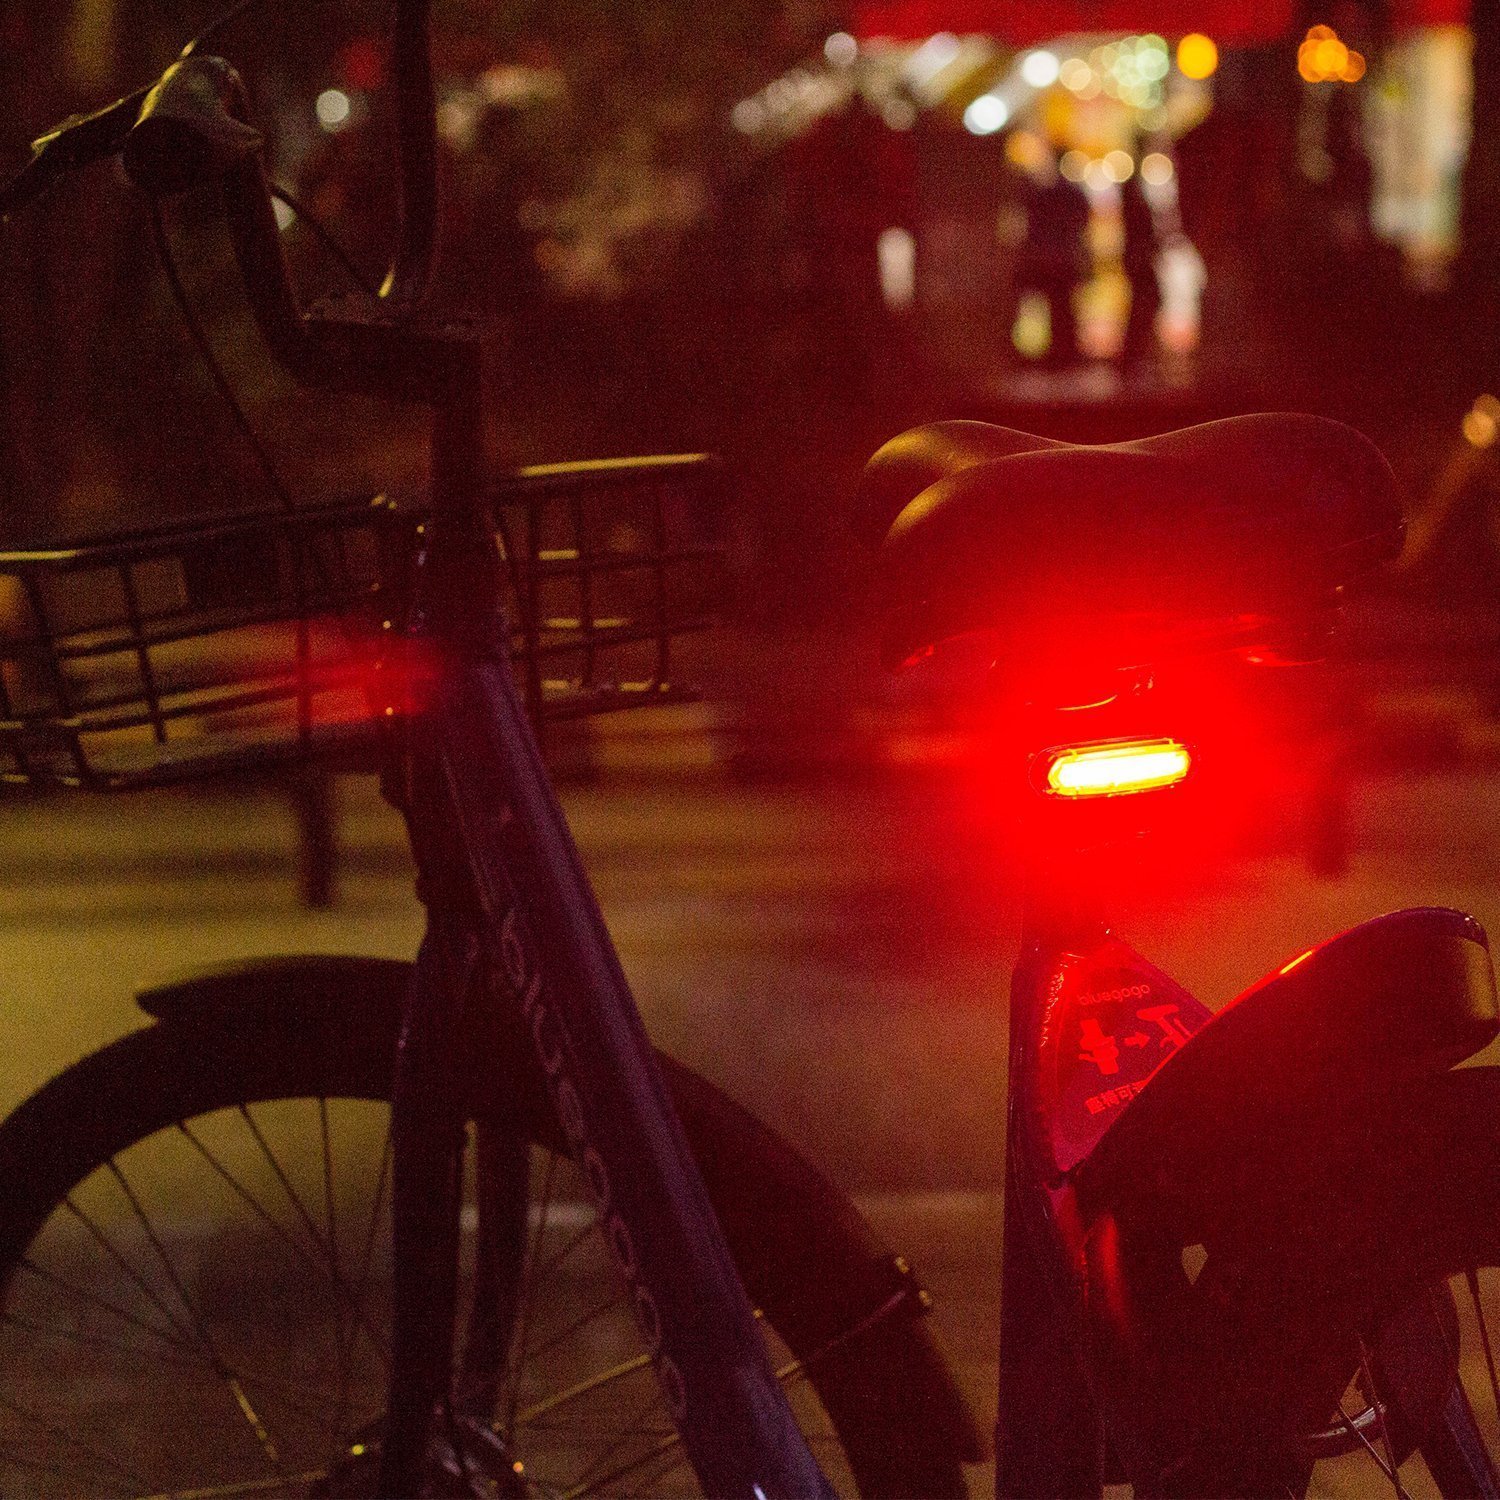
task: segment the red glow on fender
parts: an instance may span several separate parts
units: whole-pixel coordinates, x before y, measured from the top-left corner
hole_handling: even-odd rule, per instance
[[[1104,797],[1131,794],[1170,786],[1181,782],[1191,770],[1192,757],[1186,745],[1174,739],[1120,740],[1057,748],[1044,752],[1039,761],[1040,783],[1047,793],[1066,798]]]

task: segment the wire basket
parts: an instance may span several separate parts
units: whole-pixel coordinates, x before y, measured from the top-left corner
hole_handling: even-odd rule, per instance
[[[166,528],[75,547],[0,553],[0,783],[111,788],[156,784],[319,757],[361,767],[377,764],[376,704],[382,659],[402,610],[400,583],[426,518],[423,508],[378,497],[299,511]],[[518,471],[494,482],[491,497],[513,628],[513,652],[534,718],[563,718],[670,701],[690,696],[671,676],[674,642],[710,623],[724,573],[715,537],[723,471],[710,457],[686,455],[548,466]]]

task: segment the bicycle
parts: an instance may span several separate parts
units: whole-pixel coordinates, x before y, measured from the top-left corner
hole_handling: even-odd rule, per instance
[[[117,151],[150,191],[217,178],[262,336],[300,376],[414,399],[434,408],[431,504],[328,506],[3,558],[32,609],[31,629],[9,645],[0,743],[11,779],[116,788],[331,753],[378,765],[409,826],[430,926],[416,965],[305,957],[233,967],[143,995],[153,1025],[67,1070],[0,1126],[0,1283],[7,1297],[0,1414],[36,1419],[1,1451],[18,1484],[165,1493],[659,1493],[693,1481],[711,1495],[827,1494],[825,1420],[862,1493],[960,1495],[974,1433],[918,1317],[923,1297],[907,1266],[873,1245],[849,1206],[786,1146],[706,1085],[652,1055],[546,778],[525,711],[574,713],[628,696],[608,675],[614,648],[645,653],[633,698],[666,698],[671,640],[683,622],[664,487],[704,466],[686,459],[526,474],[497,485],[483,475],[476,338],[414,312],[432,258],[433,210],[425,5],[405,0],[396,13],[407,222],[384,304],[301,313],[284,275],[265,183],[232,70],[192,49],[155,87],[54,133],[0,207],[13,207],[59,171]],[[1346,428],[1260,417],[1111,449],[1080,449],[973,424],[921,429],[876,456],[861,504],[867,531],[884,545],[891,660],[1008,620],[1006,704],[1035,703],[1020,732],[1034,789],[1037,880],[1013,994],[998,1485],[1002,1494],[1091,1494],[1118,1473],[1144,1494],[1300,1492],[1318,1456],[1357,1449],[1390,1470],[1417,1448],[1450,1493],[1495,1488],[1451,1354],[1447,1272],[1495,1262],[1479,1206],[1494,1197],[1493,1074],[1445,1071],[1497,1032],[1493,978],[1481,933],[1459,913],[1401,913],[1304,954],[1215,1020],[1106,929],[1097,851],[1166,799],[1180,807],[1213,750],[1163,726],[1181,712],[1145,669],[1298,646],[1339,588],[1391,552],[1399,527],[1383,462]],[[185,1201],[177,1166],[163,1166],[154,1198],[139,1185],[137,1149],[171,1145],[196,1172],[192,1205],[211,1223],[215,1196],[259,1232],[206,1242],[191,1277],[152,1212]],[[1318,1026],[1267,1107],[1229,1095],[1237,1064],[1263,1056],[1301,1004]],[[598,500],[645,483],[645,520],[600,543]],[[605,614],[608,579],[649,605],[644,628]],[[207,677],[191,643],[228,636],[229,677]],[[510,572],[524,685],[515,683],[500,603]],[[791,1414],[779,1379],[803,1374],[825,1411]],[[741,1279],[792,1356],[775,1371]],[[1393,1093],[1424,1127],[1397,1141],[1381,1113]],[[334,1138],[369,1146],[365,1176],[344,1179]],[[361,1294],[391,1278],[390,1341]],[[546,1283],[564,1309],[537,1330],[532,1300]],[[572,530],[560,546],[541,507],[550,497]],[[1461,1182],[1431,1203],[1435,1163]],[[164,1356],[155,1381],[138,1370],[143,1346]],[[560,694],[542,676],[546,661],[567,663]],[[1119,1081],[1095,1092],[1079,1063]],[[1351,1383],[1365,1407],[1336,1417]]]
[[[1132,443],[1083,448],[977,422],[936,423],[896,437],[871,459],[858,503],[861,531],[880,548],[886,660],[895,666],[973,631],[988,637],[1027,836],[1022,952],[1012,983],[997,1474],[999,1495],[1098,1494],[1108,1479],[1153,1495],[1302,1495],[1321,1461],[1356,1454],[1405,1495],[1416,1453],[1443,1494],[1494,1494],[1500,1389],[1476,1272],[1496,1264],[1496,1070],[1452,1070],[1500,1033],[1487,939],[1471,916],[1424,908],[1378,917],[1296,956],[1214,1015],[1110,929],[1109,901],[1137,872],[1124,851],[1153,825],[1199,823],[1256,758],[1231,675],[1318,657],[1337,591],[1397,551],[1402,528],[1389,469],[1368,439],[1323,418],[1263,415],[1228,419]],[[1462,1332],[1479,1335],[1483,1429],[1460,1361],[1460,1315],[1446,1278],[1462,1275],[1473,1307]]]
[[[6,1313],[0,1475],[30,1493],[664,1492],[697,1482],[710,1494],[827,1493],[810,1440],[844,1484],[872,1494],[962,1494],[960,1458],[977,1440],[921,1316],[926,1295],[823,1178],[708,1085],[653,1055],[546,775],[529,721],[672,699],[671,648],[702,606],[702,541],[682,534],[715,466],[697,455],[553,467],[495,480],[485,472],[478,335],[421,311],[435,240],[434,133],[426,3],[401,0],[394,52],[405,216],[384,298],[303,312],[292,289],[241,83],[193,42],[157,84],[45,136],[0,205],[13,212],[63,172],[115,153],[154,199],[216,181],[261,336],[305,383],[414,401],[432,411],[431,496],[407,512],[384,497],[129,534],[91,545],[6,555],[2,565],[26,613],[4,649],[3,776],[13,782],[120,789],[319,757],[377,771],[407,822],[430,924],[415,966],[316,958],[232,966],[141,997],[156,1023],[70,1069],[10,1117],[0,1135]],[[388,1283],[391,1327],[368,1303]],[[216,1239],[212,1217],[227,1205],[238,1218]]]

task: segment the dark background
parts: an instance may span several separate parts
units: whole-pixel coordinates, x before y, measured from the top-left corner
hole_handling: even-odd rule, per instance
[[[444,301],[476,310],[493,332],[489,424],[496,465],[631,452],[718,449],[739,478],[727,529],[738,582],[730,612],[750,650],[725,658],[725,691],[788,702],[780,683],[873,674],[864,617],[869,565],[844,523],[858,466],[881,441],[915,421],[965,414],[1083,441],[1134,436],[1232,412],[1284,407],[1338,415],[1370,433],[1390,457],[1414,513],[1445,486],[1464,490],[1427,595],[1464,603],[1466,639],[1486,638],[1496,594],[1488,518],[1491,456],[1459,427],[1475,400],[1500,379],[1500,218],[1495,199],[1500,131],[1500,20],[1489,2],[1474,12],[1474,125],[1456,258],[1423,286],[1368,226],[1369,175],[1353,133],[1331,179],[1309,181],[1294,146],[1308,91],[1296,76],[1296,47],[1311,9],[1277,43],[1223,52],[1212,115],[1178,143],[1183,220],[1207,267],[1200,346],[1158,380],[1046,379],[1010,348],[1015,261],[991,228],[1023,200],[1000,141],[966,135],[951,107],[920,111],[909,130],[893,131],[858,103],[786,143],[768,144],[730,127],[732,105],[811,58],[848,16],[819,0],[743,0],[708,8],[670,0],[483,5],[455,0],[437,6],[437,69],[444,102],[469,99],[469,116],[446,131]],[[10,535],[54,539],[192,513],[265,506],[271,493],[188,341],[154,258],[143,204],[111,163],[83,173],[0,230],[0,513]],[[378,279],[393,217],[381,6],[270,2],[237,20],[215,44],[244,70],[276,174],[342,238],[363,277]],[[217,351],[293,493],[304,498],[422,484],[421,429],[414,415],[299,394],[257,348],[208,193],[178,201],[168,212],[185,275]],[[0,131],[0,161],[19,165],[33,133],[158,73],[213,6],[92,0],[52,8],[0,3],[0,83],[10,104]],[[918,299],[902,311],[882,303],[872,247],[881,227],[903,224],[917,241]],[[286,239],[307,296],[348,288],[348,277],[300,223]],[[955,284],[933,289],[937,226],[965,216],[976,245]],[[1349,12],[1370,55],[1370,87],[1397,19],[1374,5]],[[475,112],[475,88],[494,69],[544,87]],[[355,101],[345,129],[320,130],[313,101],[331,87]],[[1351,120],[1356,90],[1334,102]]]

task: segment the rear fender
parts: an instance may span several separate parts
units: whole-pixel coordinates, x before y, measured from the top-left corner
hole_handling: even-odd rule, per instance
[[[1329,1157],[1342,1140],[1374,1159],[1384,1137],[1405,1128],[1400,1099],[1415,1083],[1440,1076],[1487,1045],[1497,1034],[1496,986],[1486,935],[1474,918],[1449,909],[1422,908],[1372,919],[1296,957],[1229,1004],[1164,1062],[1070,1177],[1085,1223],[1106,1210],[1124,1221],[1174,1225],[1187,1244],[1265,1221],[1266,1205],[1315,1197],[1325,1184]]]

